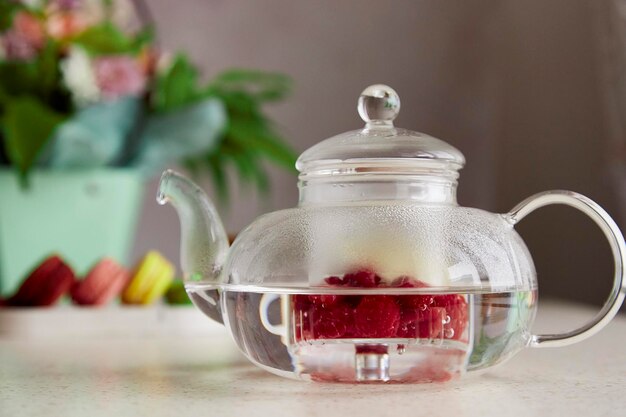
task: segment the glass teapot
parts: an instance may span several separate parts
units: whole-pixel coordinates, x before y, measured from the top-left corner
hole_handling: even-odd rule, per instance
[[[392,88],[376,84],[365,89],[358,100],[358,111],[366,127],[329,138],[308,149],[298,159],[300,197],[298,207],[262,215],[238,235],[231,248],[215,207],[200,187],[170,169],[163,174],[157,197],[159,204],[171,203],[179,214],[182,231],[181,262],[190,299],[209,317],[226,325],[240,349],[253,363],[275,374],[296,379],[335,382],[420,382],[445,381],[468,372],[481,371],[504,361],[524,347],[563,346],[583,340],[604,327],[618,311],[625,296],[624,269],[626,249],[622,233],[606,212],[590,199],[570,191],[550,191],[531,196],[506,214],[496,214],[473,208],[459,207],[456,201],[457,174],[466,161],[461,153],[449,144],[428,135],[394,127],[393,122],[400,109],[400,99]],[[563,334],[535,335],[530,332],[537,304],[537,277],[529,251],[513,227],[530,212],[549,204],[565,204],[581,210],[596,222],[608,239],[615,261],[614,287],[601,312],[585,326]]]

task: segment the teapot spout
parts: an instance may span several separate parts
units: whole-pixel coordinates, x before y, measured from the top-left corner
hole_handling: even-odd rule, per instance
[[[219,312],[219,300],[215,299],[219,293],[216,287],[211,286],[222,283],[221,272],[228,253],[229,241],[223,225],[214,205],[204,191],[192,181],[172,170],[166,170],[161,177],[157,197],[157,202],[162,205],[170,202],[178,212],[181,228],[181,240],[180,259],[187,290],[195,304],[209,316],[221,322],[222,318]],[[211,309],[211,304],[216,311],[206,311]],[[200,306],[208,301],[209,305]]]

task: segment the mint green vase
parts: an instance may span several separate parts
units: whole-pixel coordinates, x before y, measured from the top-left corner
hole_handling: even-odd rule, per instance
[[[90,267],[102,257],[108,256],[126,264],[133,242],[144,189],[144,182],[137,171],[125,169],[97,169],[93,170],[35,170],[29,178],[29,188],[21,187],[15,172],[7,170],[0,170],[0,295],[5,296],[12,294],[36,264],[53,253],[61,255],[79,275],[87,272]]]

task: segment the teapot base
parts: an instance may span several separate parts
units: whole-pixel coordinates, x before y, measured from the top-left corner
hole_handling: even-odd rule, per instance
[[[391,342],[371,344],[355,344],[347,342],[345,343],[330,343],[302,346],[294,352],[298,359],[296,370],[300,378],[320,382],[367,383],[414,383],[445,382],[460,376],[465,370],[468,356],[467,344],[451,341],[448,346],[429,346],[425,344]]]
[[[294,379],[319,382],[356,383],[420,383],[449,381],[471,371],[484,370],[509,358],[527,344],[528,330],[534,317],[537,291],[474,292],[430,295],[425,288],[420,295],[405,295],[394,289],[382,294],[352,288],[347,293],[337,288],[337,295],[318,294],[314,288],[295,293],[291,289],[281,292],[279,288],[253,288],[249,291],[242,291],[242,287],[195,285],[187,288],[196,305],[214,297],[202,296],[201,292],[211,295],[218,293],[224,321],[241,351],[254,363],[275,374]],[[410,311],[410,302],[421,297],[447,298],[457,301],[444,307],[429,308],[419,313],[406,324],[402,320]],[[330,302],[335,303],[332,308],[325,305]],[[390,306],[392,301],[401,309]],[[401,318],[397,324],[398,310]],[[318,302],[326,306],[320,309]],[[457,331],[449,331],[452,325]]]

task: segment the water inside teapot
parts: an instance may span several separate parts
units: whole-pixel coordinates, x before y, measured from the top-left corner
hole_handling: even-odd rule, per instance
[[[222,314],[239,347],[256,364],[278,375],[306,380],[342,382],[421,382],[447,381],[467,371],[480,370],[504,361],[526,345],[535,310],[537,295],[536,290],[497,292],[482,292],[478,291],[425,293],[425,288],[332,288],[296,290],[292,288],[194,285],[187,288],[195,304],[206,313],[215,311],[215,300],[220,299]]]

